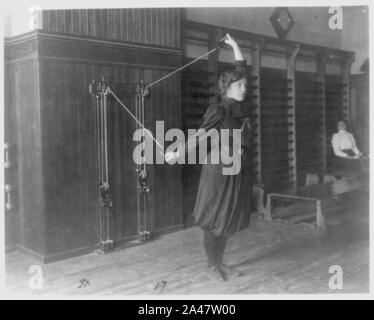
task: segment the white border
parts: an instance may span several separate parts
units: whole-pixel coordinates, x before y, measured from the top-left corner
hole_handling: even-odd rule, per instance
[[[190,0],[186,1],[176,0],[172,1],[158,0],[143,0],[139,6],[139,1],[129,0],[125,2],[120,0],[108,0],[104,2],[100,1],[74,1],[70,0],[60,1],[54,1],[40,0],[38,1],[23,0],[19,1],[12,1],[4,3],[0,9],[1,19],[0,35],[3,40],[3,21],[5,15],[10,12],[27,8],[31,5],[41,5],[43,9],[104,8],[111,8],[132,7],[136,8],[145,7],[265,7],[269,6],[274,7],[282,6],[307,7],[330,6],[356,6],[365,5],[369,7],[369,36],[370,42],[369,53],[369,60],[372,61],[373,53],[372,29],[373,25],[373,6],[371,1],[339,1],[335,0],[325,1],[318,0],[312,1],[284,1],[264,0],[258,1],[250,0],[244,1],[232,0],[228,2],[220,2],[212,0]],[[373,263],[373,220],[370,214],[370,293],[368,294],[284,294],[264,295],[260,294],[256,295],[211,295],[145,295],[121,296],[117,295],[105,296],[94,295],[86,296],[50,296],[8,295],[5,290],[4,285],[5,276],[4,257],[4,214],[1,214],[0,225],[1,230],[0,245],[0,298],[5,299],[21,299],[40,300],[51,299],[72,300],[84,300],[88,299],[95,300],[110,300],[114,299],[127,300],[146,300],[150,299],[159,300],[171,299],[188,301],[193,299],[204,300],[211,299],[218,300],[261,300],[266,299],[277,300],[281,299],[290,300],[310,300],[323,299],[327,300],[338,299],[346,300],[350,299],[354,300],[359,299],[373,299],[373,278],[374,274]],[[4,209],[4,171],[0,169],[0,183],[2,190],[0,193],[0,211]],[[370,213],[372,213],[373,185],[373,174],[372,159],[370,160]],[[0,68],[2,72],[0,87],[0,101],[4,106],[4,64],[2,63]],[[4,140],[3,129],[3,112],[1,112],[0,119],[0,142],[2,145]],[[370,92],[374,92],[373,75],[373,69],[371,66],[370,71]],[[4,44],[1,40],[0,56],[3,62]],[[373,120],[373,112],[370,113],[370,128],[372,128]],[[374,143],[372,138],[370,144],[370,149],[374,151]],[[3,156],[1,156],[0,167],[4,169]],[[373,110],[372,98],[370,100],[370,109]]]

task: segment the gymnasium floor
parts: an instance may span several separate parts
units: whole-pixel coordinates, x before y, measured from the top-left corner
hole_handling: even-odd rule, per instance
[[[30,276],[27,269],[38,262],[22,254],[15,252],[7,255],[6,260],[7,287],[10,294],[77,295],[115,295],[224,294],[245,294],[356,293],[367,293],[369,289],[369,233],[368,198],[357,206],[353,205],[328,216],[327,222],[328,226],[326,235],[316,233],[314,229],[304,225],[291,225],[286,223],[255,220],[251,227],[236,235],[230,240],[225,258],[226,262],[230,262],[245,273],[242,277],[229,280],[225,282],[212,282],[204,272],[205,262],[200,230],[195,227],[162,236],[153,242],[116,251],[106,255],[95,253],[43,266],[44,286],[42,290],[30,290],[28,284]],[[329,267],[334,265],[342,266],[343,273],[343,289],[329,290]]]

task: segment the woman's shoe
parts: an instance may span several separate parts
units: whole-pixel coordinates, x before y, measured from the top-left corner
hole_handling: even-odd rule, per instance
[[[220,281],[218,282],[226,281],[226,279],[224,274],[220,268],[217,267],[219,266],[209,266],[211,267],[207,267],[207,273],[210,279],[214,281]]]
[[[222,265],[219,265],[219,269],[223,272],[225,276],[230,277],[238,277],[242,275],[242,272],[233,267],[224,264],[220,264]]]

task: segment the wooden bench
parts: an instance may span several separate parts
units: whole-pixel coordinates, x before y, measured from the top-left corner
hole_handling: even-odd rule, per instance
[[[341,178],[354,178],[360,173],[356,172],[339,170],[328,170],[324,172],[311,171],[306,174],[305,186],[310,186],[316,184],[324,183],[329,182],[333,182],[338,180]]]
[[[324,170],[318,169],[310,170],[306,171],[305,187],[316,184],[336,181],[342,178],[353,178],[364,175],[369,175],[369,161],[367,157],[364,166],[359,170],[351,170],[336,168],[330,166]]]
[[[290,219],[295,223],[307,221],[310,223],[311,220],[312,225],[322,231],[325,230],[326,226],[324,213],[331,203],[331,200],[339,201],[339,196],[359,190],[363,190],[368,191],[368,179],[342,178],[340,180],[303,187],[295,190],[288,190],[277,193],[269,193],[267,196],[267,202],[265,210],[265,219],[272,220],[282,218],[287,218],[287,216],[294,216]],[[300,213],[301,208],[300,206],[298,212],[292,212],[281,217],[277,216],[274,210],[274,199],[283,199],[291,203],[302,202],[308,202],[312,210],[308,213]]]

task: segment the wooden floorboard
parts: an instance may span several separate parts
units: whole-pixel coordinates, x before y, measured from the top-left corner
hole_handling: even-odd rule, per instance
[[[243,276],[223,282],[212,282],[205,273],[205,258],[201,241],[202,237],[200,228],[195,227],[162,236],[151,242],[105,254],[95,253],[42,266],[44,282],[42,290],[31,290],[27,284],[31,276],[28,272],[30,266],[38,263],[31,258],[18,252],[9,253],[6,257],[6,275],[7,289],[10,294],[62,295],[120,295],[219,294],[338,293],[367,293],[369,289],[369,244],[368,207],[364,205],[336,212],[327,219],[327,234],[320,234],[308,225],[256,220],[251,226],[230,239],[225,257],[226,262],[235,266],[243,272]],[[329,268],[333,265],[340,265],[343,270],[343,290],[329,290]],[[88,279],[90,284],[79,289],[81,279]],[[165,287],[155,289],[156,285],[163,282]]]

